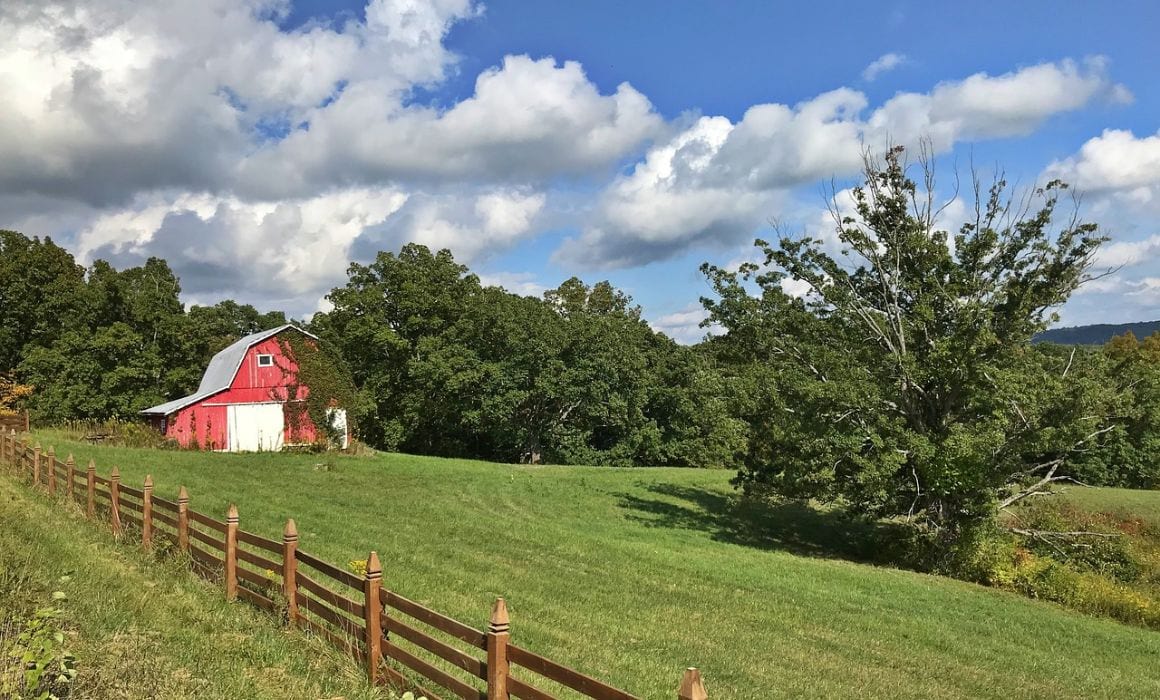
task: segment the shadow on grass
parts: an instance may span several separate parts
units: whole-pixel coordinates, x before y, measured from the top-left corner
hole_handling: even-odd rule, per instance
[[[823,509],[799,502],[767,503],[716,490],[669,484],[641,484],[658,498],[649,498],[631,494],[619,494],[619,506],[631,512],[629,518],[647,526],[701,531],[709,533],[713,540],[768,550],[777,550],[803,556],[844,559],[866,563],[905,567],[898,547],[907,532],[902,526],[849,517],[837,509]]]

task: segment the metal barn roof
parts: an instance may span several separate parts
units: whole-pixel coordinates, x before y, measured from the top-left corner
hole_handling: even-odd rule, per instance
[[[155,415],[167,415],[229,388],[233,381],[249,348],[288,329],[293,329],[309,337],[317,339],[317,337],[291,324],[287,324],[274,328],[245,336],[213,356],[204,374],[196,392],[188,396],[155,406],[141,411],[142,414]]]

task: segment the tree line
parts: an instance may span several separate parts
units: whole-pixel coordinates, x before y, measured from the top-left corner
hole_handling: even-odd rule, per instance
[[[909,163],[901,148],[867,159],[864,183],[853,190],[853,211],[835,213],[833,236],[823,240],[780,232],[774,242],[757,241],[759,260],[736,269],[702,266],[713,292],[702,301],[719,333],[687,347],[651,329],[630,297],[608,283],[571,279],[536,298],[485,285],[450,253],[412,244],[349,268],[347,281],[328,295],[333,308],[306,323],[355,388],[351,412],[363,440],[381,449],[512,462],[713,467],[737,470],[737,484],[750,495],[819,499],[867,516],[901,518],[951,537],[1003,508],[1066,480],[1147,488],[1160,486],[1155,447],[1160,439],[1160,338],[1118,338],[1101,349],[1030,343],[1072,293],[1099,272],[1092,267],[1103,235],[1067,210],[1067,185],[1055,182],[1016,198],[1002,180],[974,184],[971,214],[955,228],[943,226],[929,165]],[[183,308],[179,281],[163,259],[120,271],[100,260],[85,269],[52,240],[0,232],[0,372],[36,388],[25,400],[38,421],[134,416],[139,409],[192,392],[212,354],[242,335],[283,323],[287,316],[231,302]]]

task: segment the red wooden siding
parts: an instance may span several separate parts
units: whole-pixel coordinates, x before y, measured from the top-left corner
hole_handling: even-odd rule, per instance
[[[304,400],[308,395],[308,389],[300,385],[294,397],[288,397],[289,386],[296,381],[298,368],[296,362],[284,352],[283,343],[276,336],[258,343],[248,349],[230,387],[169,415],[164,433],[184,447],[197,447],[220,450],[228,448],[227,423],[227,405],[290,401],[284,405],[286,420],[284,440],[286,444],[305,444],[314,442],[317,435],[316,428],[305,414]],[[258,355],[272,354],[274,365],[266,367],[258,366]]]

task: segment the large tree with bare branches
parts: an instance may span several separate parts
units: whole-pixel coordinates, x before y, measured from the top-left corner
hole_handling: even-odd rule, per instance
[[[934,168],[927,157],[911,167],[920,177],[912,180],[903,148],[893,148],[880,161],[867,154],[864,184],[852,190],[853,211],[841,212],[834,203],[835,236],[830,241],[782,234],[774,245],[758,240],[765,260],[733,270],[702,266],[717,295],[703,300],[711,318],[727,332],[714,343],[725,362],[738,369],[738,408],[752,426],[749,454],[737,480],[749,491],[844,502],[855,511],[875,516],[904,516],[948,535],[1068,476],[1068,457],[1105,431],[1103,387],[1074,379],[1071,366],[1084,358],[1037,351],[1030,339],[1054,320],[1054,311],[1091,276],[1094,254],[1104,239],[1093,224],[1062,214],[1067,186],[1055,181],[1016,198],[998,176],[987,187],[974,179],[974,211],[953,235],[942,228],[940,217],[948,210],[935,199]]]

